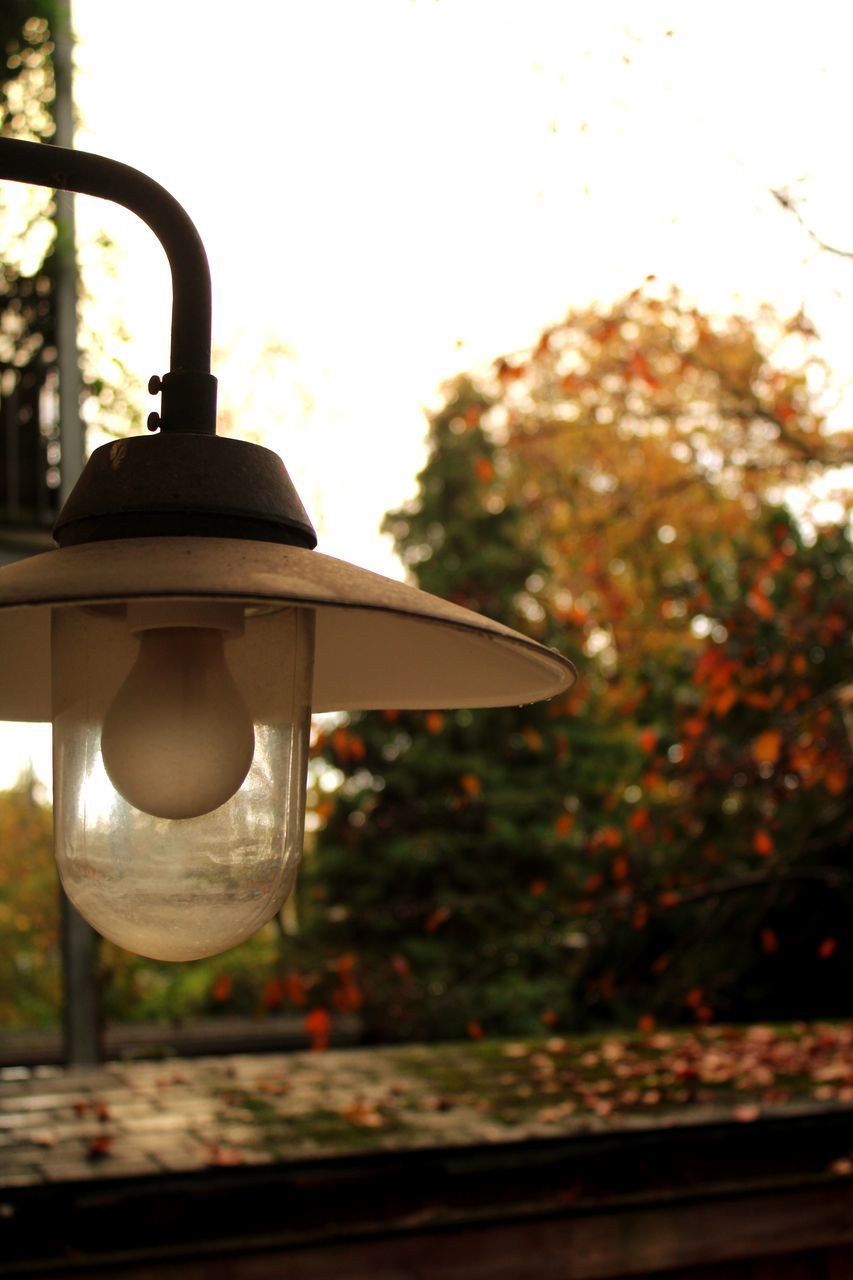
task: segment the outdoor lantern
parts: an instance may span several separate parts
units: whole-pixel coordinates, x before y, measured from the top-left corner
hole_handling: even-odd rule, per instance
[[[529,703],[561,693],[574,683],[575,671],[564,657],[499,624],[443,600],[314,551],[315,533],[279,457],[265,448],[215,434],[216,380],[210,375],[210,282],[205,253],[191,221],[170,195],[146,176],[115,161],[55,147],[0,139],[0,177],[111,198],[141,216],[163,242],[173,273],[172,369],[148,387],[162,396],[161,414],[149,417],[150,436],[117,440],[95,450],[55,523],[56,549],[0,569],[0,718],[53,721],[55,841],[59,872],[70,900],[98,932],[129,950],[158,959],[189,960],[217,953],[246,939],[277,913],[293,887],[302,845],[310,711],[482,707]]]

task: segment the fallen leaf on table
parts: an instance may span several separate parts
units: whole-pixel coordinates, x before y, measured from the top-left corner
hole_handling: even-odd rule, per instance
[[[350,1104],[338,1113],[353,1124],[367,1128],[377,1128],[384,1127],[385,1122],[380,1114],[372,1104],[359,1100]]]

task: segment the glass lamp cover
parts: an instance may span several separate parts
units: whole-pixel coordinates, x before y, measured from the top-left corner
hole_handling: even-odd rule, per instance
[[[212,623],[198,602],[168,602],[164,605],[85,605],[54,608],[52,619],[52,666],[56,859],[68,898],[101,935],[129,950],[156,959],[184,961],[215,954],[243,942],[276,914],[294,886],[302,849],[315,620],[311,609],[230,604],[210,606]]]

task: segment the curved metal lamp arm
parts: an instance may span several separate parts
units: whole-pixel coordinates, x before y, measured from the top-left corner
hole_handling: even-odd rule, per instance
[[[161,379],[153,377],[148,387],[154,393],[163,390],[162,421],[155,414],[148,420],[152,430],[160,426],[167,432],[215,433],[216,381],[210,373],[211,329],[211,284],[207,257],[197,230],[182,206],[158,183],[132,167],[101,156],[46,144],[0,138],[0,178],[96,196],[122,205],[145,221],[164,247],[171,269],[173,292],[170,371]]]

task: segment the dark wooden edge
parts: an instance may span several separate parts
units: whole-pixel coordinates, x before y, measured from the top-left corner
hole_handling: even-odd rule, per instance
[[[533,1142],[383,1153],[120,1180],[106,1176],[91,1181],[5,1189],[0,1195],[0,1276],[67,1275],[138,1276],[216,1277],[371,1276],[376,1280],[432,1275],[470,1280],[589,1280],[638,1275],[680,1266],[841,1246],[853,1242],[853,1179],[829,1171],[853,1146],[853,1109],[814,1115],[644,1131],[581,1135]]]

